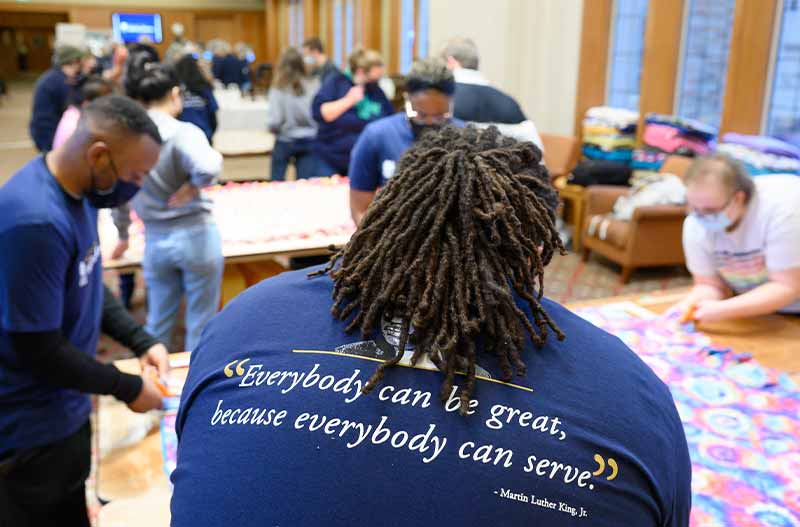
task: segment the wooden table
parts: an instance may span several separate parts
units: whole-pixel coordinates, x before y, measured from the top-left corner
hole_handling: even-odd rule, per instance
[[[99,397],[96,433],[100,439],[99,443],[125,443],[127,438],[145,433],[144,437],[126,446],[114,449],[99,458],[96,476],[96,489],[99,497],[110,502],[101,509],[98,518],[98,527],[123,527],[140,526],[153,527],[170,525],[169,505],[172,489],[164,471],[157,412],[142,415],[133,413],[122,403],[108,396]],[[188,367],[175,367],[188,363],[188,353],[180,353],[169,356],[173,367],[171,374],[172,378],[185,380],[188,371]],[[136,374],[140,373],[139,362],[135,358],[114,362],[121,371]],[[153,426],[146,432],[148,419]]]
[[[341,247],[346,244],[355,229],[349,211],[349,186],[345,178],[332,178],[289,183],[244,183],[213,187],[206,192],[214,204],[214,214],[222,239],[222,250],[226,265],[222,288],[222,305],[248,287],[287,268],[289,257],[329,255],[329,246]],[[144,249],[144,235],[141,223],[134,223],[130,230],[130,247],[122,259],[113,260],[109,257],[117,241],[117,233],[108,210],[100,211],[98,224],[104,269],[130,273],[141,267]],[[258,242],[248,239],[252,235],[268,241]],[[256,234],[245,230],[248,225],[255,226]]]
[[[146,526],[166,526],[169,522],[169,503],[171,489],[162,468],[160,438],[157,427],[137,444],[109,454],[100,460],[98,485],[101,497],[114,498],[113,502],[102,509],[99,518],[99,527]],[[716,345],[751,352],[756,360],[765,365],[788,372],[800,383],[800,317],[772,315],[755,319],[731,321],[705,325],[699,329],[710,336]],[[683,296],[687,289],[649,295],[629,295],[567,304],[572,309],[628,301],[656,313],[662,313]],[[99,408],[101,412],[117,411],[111,417],[114,427],[123,428],[135,415],[113,400]],[[125,371],[138,371],[138,361],[129,360],[116,363]]]
[[[582,247],[583,227],[585,220],[585,187],[566,183],[566,178],[560,178],[555,184],[560,197],[564,203],[565,208],[564,215],[565,222],[573,226],[572,245],[573,251],[579,253]]]
[[[225,157],[252,156],[258,156],[269,155],[273,150],[276,138],[273,134],[265,130],[218,130],[213,137],[213,147],[217,150]]]
[[[349,203],[349,185],[346,178],[322,178],[294,183],[233,183],[211,187],[203,192],[213,203],[213,214],[222,238],[222,251],[227,263],[243,263],[271,259],[278,255],[291,256],[303,256],[326,254],[329,245],[344,245],[355,230],[350,214]],[[112,223],[110,210],[100,210],[98,225],[104,270],[133,271],[141,266],[144,249],[144,231],[141,222],[134,222],[129,230],[130,246],[123,258],[113,260],[109,257],[117,241],[117,230]]]

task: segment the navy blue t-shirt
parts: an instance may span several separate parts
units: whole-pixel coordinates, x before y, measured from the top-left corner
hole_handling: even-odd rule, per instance
[[[34,89],[31,119],[29,125],[29,132],[37,149],[41,152],[46,152],[52,149],[54,137],[59,122],[67,106],[72,87],[68,84],[67,77],[60,68],[51,68],[39,78]]]
[[[395,172],[397,162],[404,152],[409,149],[415,140],[407,116],[403,113],[398,113],[370,123],[359,137],[352,151],[348,174],[350,186],[354,190],[371,191],[386,186]],[[452,120],[452,124],[461,127],[464,123],[459,120]]]
[[[547,299],[542,304],[568,337],[562,343],[551,337],[540,351],[530,344],[524,354],[529,373],[508,383],[500,382],[496,360],[479,354],[477,384],[473,393],[472,416],[459,416],[457,399],[451,396],[445,405],[438,399],[443,377],[428,360],[410,368],[410,350],[369,396],[359,392],[380,361],[396,353],[398,321],[385,319],[372,339],[343,333],[344,324],[330,317],[332,282],[329,277],[308,278],[305,270],[270,278],[236,297],[208,326],[193,356],[176,423],[179,440],[177,469],[173,472],[172,527],[298,525],[309,527],[363,525],[429,525],[687,526],[690,506],[690,462],[682,425],[667,386],[622,342]]]
[[[103,302],[102,267],[97,230],[97,212],[85,199],[77,200],[65,193],[49,171],[42,157],[36,157],[15,174],[0,190],[0,455],[7,450],[45,445],[67,437],[80,428],[89,418],[91,405],[89,396],[74,390],[55,388],[40,382],[22,367],[8,333],[60,331],[69,342],[88,355],[94,357],[100,329]]]
[[[181,113],[177,118],[181,121],[193,123],[202,130],[211,144],[216,125],[216,113],[219,107],[211,89],[207,88],[201,93],[195,93],[187,90],[183,96],[183,109]]]
[[[377,84],[365,84],[365,99],[361,104],[352,107],[332,122],[327,122],[321,117],[321,104],[338,100],[345,96],[355,84],[342,72],[334,71],[327,76],[312,102],[312,115],[319,125],[316,139],[313,148],[314,153],[342,175],[348,174],[351,151],[360,134],[369,123],[394,113],[394,109],[384,93]]]

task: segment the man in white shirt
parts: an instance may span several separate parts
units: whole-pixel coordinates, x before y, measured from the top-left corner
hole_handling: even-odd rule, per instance
[[[800,177],[793,175],[768,175],[751,178],[738,163],[722,154],[698,159],[690,168],[685,177],[689,214],[684,223],[683,242],[687,265],[694,278],[694,286],[687,296],[669,311],[681,312],[699,322],[710,322],[727,319],[757,316],[775,312],[800,313],[800,185]]]

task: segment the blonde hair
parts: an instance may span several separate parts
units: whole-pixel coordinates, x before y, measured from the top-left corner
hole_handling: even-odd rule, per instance
[[[384,62],[382,56],[378,51],[370,49],[357,49],[350,54],[348,61],[351,73],[355,73],[358,69],[362,69],[365,72],[369,72],[373,67],[380,66],[384,66]]]
[[[755,191],[755,186],[752,178],[742,164],[727,155],[721,154],[714,154],[697,158],[690,166],[684,178],[684,182],[687,186],[692,182],[698,182],[714,176],[727,190],[734,192],[741,191],[745,193],[746,201],[750,200]]]

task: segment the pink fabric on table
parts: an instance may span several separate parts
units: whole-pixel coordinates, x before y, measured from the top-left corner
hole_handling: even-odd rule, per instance
[[[674,152],[682,147],[688,149],[698,154],[707,154],[710,150],[709,145],[704,141],[693,137],[682,135],[679,130],[671,126],[656,124],[648,124],[645,128],[643,136],[644,142],[648,145],[659,149],[665,152]]]
[[[80,110],[75,106],[70,105],[63,114],[57,128],[54,138],[53,145],[53,149],[57,148],[67,140],[74,132],[77,126],[80,116]]]

